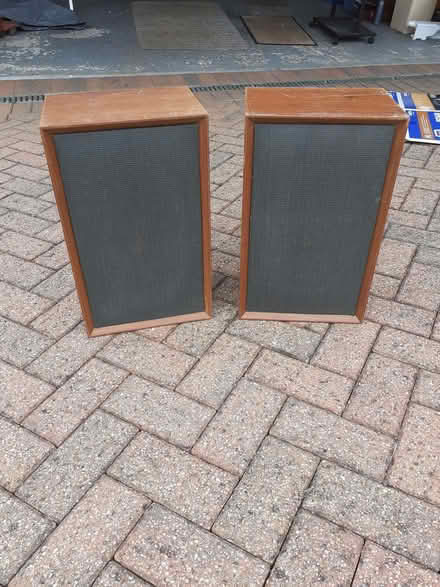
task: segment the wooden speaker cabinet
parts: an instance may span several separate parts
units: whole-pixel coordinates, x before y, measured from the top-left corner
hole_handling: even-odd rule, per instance
[[[41,133],[82,310],[89,336],[101,335],[161,325],[209,318],[211,311],[211,275],[210,252],[208,114],[187,87],[176,87],[105,93],[84,93],[50,96],[46,99],[41,120]]]
[[[240,317],[244,319],[262,319],[357,323],[363,318],[407,128],[407,116],[382,89],[324,89],[248,88],[246,94],[245,153],[241,252]]]

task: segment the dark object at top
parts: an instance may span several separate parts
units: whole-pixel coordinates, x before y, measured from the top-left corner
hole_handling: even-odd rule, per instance
[[[75,12],[48,0],[1,0],[0,5],[0,17],[15,21],[23,30],[39,30],[49,28],[59,28],[76,29],[85,27],[85,22],[81,20]]]
[[[430,99],[433,105],[436,110],[440,110],[440,94],[437,95],[433,94],[429,94]]]

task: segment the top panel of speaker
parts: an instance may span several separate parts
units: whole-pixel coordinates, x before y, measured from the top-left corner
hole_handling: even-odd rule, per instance
[[[148,124],[154,120],[157,124],[162,120],[169,124],[173,121],[177,123],[194,120],[207,117],[207,112],[196,98],[188,87],[176,87],[172,88],[151,88],[113,92],[97,92],[53,95],[46,98],[39,126],[44,130],[77,129],[86,130],[90,128],[96,129],[100,127],[115,128],[124,126]]]
[[[345,122],[372,121],[382,121],[386,119],[398,121],[407,119],[404,112],[383,89],[379,88],[248,88],[246,92],[245,107],[246,117],[253,119],[301,119],[305,121],[312,121],[317,118],[320,122],[327,118]]]

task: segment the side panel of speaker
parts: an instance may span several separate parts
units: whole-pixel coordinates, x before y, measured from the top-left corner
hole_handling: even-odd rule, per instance
[[[75,128],[61,128],[43,134],[56,196],[85,320],[91,335],[105,334],[147,327],[209,318],[211,299],[209,233],[209,190],[207,142],[207,119],[189,115],[181,121],[152,120],[109,125],[105,124]],[[193,98],[183,95],[188,102]]]
[[[389,125],[271,124],[257,123],[255,128],[249,247],[247,302],[247,311],[254,312],[354,315],[356,308],[381,194],[395,128]]]

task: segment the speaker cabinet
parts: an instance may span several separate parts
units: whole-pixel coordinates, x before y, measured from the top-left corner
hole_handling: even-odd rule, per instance
[[[262,319],[357,323],[363,318],[405,137],[407,116],[382,89],[325,89],[249,88],[246,93],[245,158],[241,252],[240,317],[246,319]]]
[[[84,93],[50,96],[46,99],[41,120],[41,133],[81,306],[89,335],[94,336],[208,318],[211,312],[211,274],[210,255],[208,114],[187,87],[138,90],[115,93]]]

